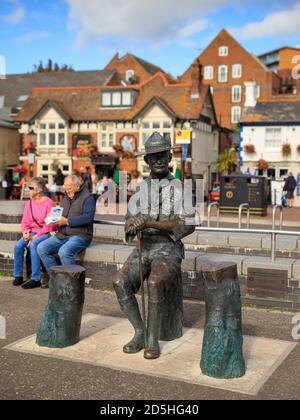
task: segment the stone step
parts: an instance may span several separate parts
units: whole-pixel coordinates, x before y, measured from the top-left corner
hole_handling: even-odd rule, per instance
[[[184,239],[184,243],[187,250],[191,251],[211,253],[216,253],[251,256],[260,256],[269,257],[271,250],[271,234],[253,234],[214,232],[196,232]],[[123,245],[125,242],[124,228],[122,227],[107,225],[94,225],[94,243],[110,243]],[[278,257],[300,259],[300,232],[299,237],[286,235],[277,237],[277,244],[276,248]],[[16,241],[20,236],[20,224],[12,224],[0,223],[0,240],[9,240]]]

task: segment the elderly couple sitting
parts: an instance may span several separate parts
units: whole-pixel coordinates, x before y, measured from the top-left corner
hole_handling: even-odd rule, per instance
[[[29,289],[41,287],[41,260],[47,272],[50,276],[51,267],[59,265],[56,258],[57,253],[63,265],[74,265],[76,254],[85,249],[90,245],[93,235],[93,224],[95,212],[95,199],[85,187],[77,176],[67,176],[64,183],[65,196],[61,205],[63,212],[59,219],[55,224],[47,225],[45,220],[54,206],[52,200],[45,195],[46,187],[45,179],[38,177],[33,178],[29,184],[29,188],[30,200],[26,204],[21,224],[22,232],[22,238],[17,242],[14,252],[14,286],[21,286],[25,289]],[[24,283],[23,278],[24,251],[26,247],[30,249],[31,265],[31,279]],[[49,288],[46,283],[42,288]]]

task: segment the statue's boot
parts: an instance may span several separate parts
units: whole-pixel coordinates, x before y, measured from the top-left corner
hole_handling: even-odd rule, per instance
[[[162,301],[149,301],[148,318],[148,338],[147,347],[144,352],[144,358],[149,359],[156,359],[160,357],[159,336],[160,338],[160,327],[161,309]]]
[[[136,299],[134,296],[130,298],[119,302],[122,310],[125,315],[128,319],[132,325],[135,331],[135,334],[132,340],[123,347],[123,351],[126,353],[131,354],[137,353],[142,350],[145,346],[144,325],[140,313],[139,307]]]

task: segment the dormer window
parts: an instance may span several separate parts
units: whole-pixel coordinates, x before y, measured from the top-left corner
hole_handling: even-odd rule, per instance
[[[105,91],[101,92],[101,107],[104,108],[131,107],[133,105],[135,94],[135,92],[127,90],[122,90],[124,91]]]
[[[133,83],[135,80],[135,71],[133,70],[127,70],[126,72],[126,76],[125,78],[127,83]]]
[[[224,56],[228,56],[229,52],[229,48],[227,46],[223,46],[219,48],[219,56],[224,57]]]

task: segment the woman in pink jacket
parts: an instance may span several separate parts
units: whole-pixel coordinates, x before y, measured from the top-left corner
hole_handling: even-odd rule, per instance
[[[44,195],[46,184],[44,178],[36,177],[30,181],[29,186],[30,201],[27,202],[25,208],[21,224],[23,237],[17,242],[14,252],[14,277],[13,286],[21,286],[25,289],[33,289],[41,286],[40,278],[41,276],[40,270],[41,262],[40,258],[37,252],[37,246],[43,241],[49,238],[50,231],[56,230],[54,226],[47,226],[45,223],[45,219],[50,212],[54,205],[53,201]],[[23,274],[24,252],[26,247],[30,248],[32,272],[31,279],[23,284]]]

